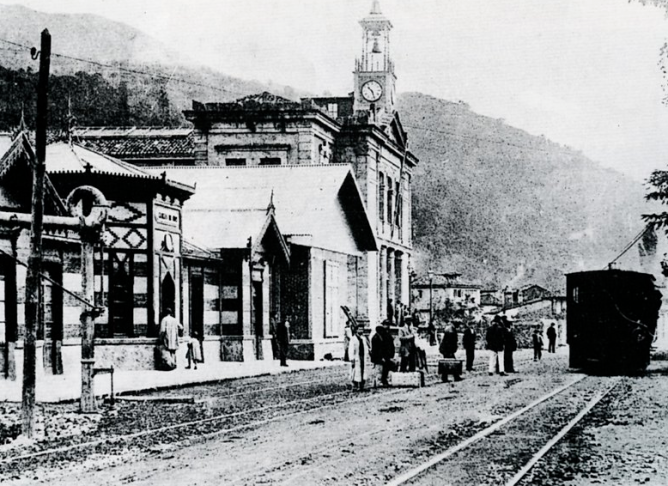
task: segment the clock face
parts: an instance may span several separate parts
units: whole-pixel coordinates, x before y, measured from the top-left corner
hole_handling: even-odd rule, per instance
[[[361,93],[365,100],[372,102],[379,100],[383,93],[383,89],[380,83],[374,80],[372,80],[365,83],[362,87]]]

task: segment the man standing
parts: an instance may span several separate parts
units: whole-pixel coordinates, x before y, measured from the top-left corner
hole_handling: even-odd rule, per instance
[[[290,339],[290,323],[288,317],[284,320],[279,320],[276,331],[277,331],[277,341],[279,352],[280,366],[288,367],[288,365],[286,361]]]
[[[159,332],[160,342],[163,348],[163,353],[162,364],[165,369],[172,369],[176,368],[176,352],[179,346],[179,335],[183,330],[183,326],[174,318],[172,309],[169,307],[165,309],[165,315],[160,323],[160,328]]]
[[[488,329],[486,335],[486,348],[490,350],[489,365],[488,371],[490,376],[494,374],[498,362],[499,371],[500,375],[505,376],[504,359],[503,353],[504,347],[504,330],[501,325],[501,317],[497,315],[493,319],[492,323]]]
[[[547,331],[548,343],[548,352],[553,353],[555,353],[555,347],[557,334],[554,325],[554,323],[551,323],[550,326]]]
[[[504,317],[503,319],[504,323],[504,365],[506,373],[515,373],[513,356],[513,352],[517,349],[517,344],[514,331],[512,324],[508,318]]]
[[[412,321],[409,321],[399,328],[400,352],[401,361],[400,368],[400,372],[411,372],[415,371],[416,365],[416,348],[415,344],[416,330],[413,326]]]
[[[455,354],[458,347],[458,339],[456,327],[452,323],[448,323],[444,329],[441,343],[439,347],[439,351],[445,359],[455,359]],[[443,381],[447,383],[447,369],[445,368],[441,371]],[[455,381],[460,381],[462,377],[454,373],[453,376]]]
[[[472,371],[475,354],[476,332],[472,328],[470,324],[467,324],[463,334],[463,346],[466,352],[466,371]]]
[[[383,386],[389,386],[388,376],[392,366],[392,359],[395,353],[394,340],[390,332],[389,323],[386,319],[382,325],[377,326],[376,331],[371,341],[371,360],[377,368],[380,368],[380,381]]]
[[[532,337],[533,339],[534,361],[540,360],[542,357],[542,352],[543,340],[541,335],[539,331],[539,327],[535,327]]]

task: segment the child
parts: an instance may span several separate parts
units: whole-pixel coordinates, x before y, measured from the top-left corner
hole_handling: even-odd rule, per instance
[[[187,344],[187,353],[186,357],[188,361],[188,365],[185,369],[190,369],[192,364],[194,364],[194,369],[197,370],[197,363],[202,361],[201,349],[200,342],[196,333],[194,331]]]

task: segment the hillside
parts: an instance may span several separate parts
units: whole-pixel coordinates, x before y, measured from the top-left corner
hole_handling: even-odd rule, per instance
[[[563,288],[565,272],[604,267],[642,228],[640,213],[647,212],[642,185],[630,180],[620,173],[603,168],[576,151],[507,125],[502,121],[475,114],[465,103],[453,103],[420,94],[406,94],[400,97],[400,112],[411,141],[411,148],[421,160],[414,178],[414,226],[415,246],[419,251],[418,268],[462,272],[465,277],[486,285],[518,285],[534,282],[556,290]]]
[[[405,128],[409,132],[411,149],[421,160],[414,177],[413,213],[417,271],[460,271],[466,280],[492,286],[536,283],[555,289],[563,288],[565,272],[604,267],[637,233],[642,225],[639,215],[646,211],[642,186],[585,158],[581,153],[506,125],[503,121],[475,114],[465,103],[453,103],[416,93],[401,95],[399,109]],[[67,125],[68,98],[78,125],[179,125],[185,122],[181,112],[190,108],[191,100],[224,101],[267,90],[293,99],[303,94],[288,87],[266,85],[227,76],[206,68],[188,66],[188,61],[137,30],[97,16],[43,14],[20,6],[0,6],[0,38],[27,46],[38,45],[40,31],[47,25],[53,37],[53,52],[71,57],[53,56],[52,61],[50,125],[57,129]],[[23,107],[28,125],[33,127],[37,62],[30,59],[28,50],[0,41],[0,131],[17,126]],[[71,58],[94,59],[98,64],[82,62]]]
[[[130,109],[144,102],[150,108],[161,102],[160,97],[168,97],[171,110],[169,124],[179,124],[184,122],[181,112],[190,108],[192,99],[203,101],[230,101],[250,94],[268,90],[289,98],[300,96],[291,87],[272,85],[231,77],[202,66],[195,66],[185,57],[166,48],[163,44],[138,30],[123,24],[93,15],[46,14],[18,5],[0,5],[0,38],[12,43],[0,42],[0,66],[17,71],[23,70],[30,74],[38,71],[38,61],[31,60],[29,50],[16,45],[39,47],[41,30],[47,27],[52,37],[51,73],[57,76],[73,76],[80,72],[100,74],[112,89],[127,90]],[[81,101],[76,90],[72,88],[73,110],[77,119],[85,118],[88,111],[96,111],[97,107],[85,105],[86,97]],[[9,98],[7,91],[0,91],[0,98]],[[80,60],[94,60],[94,64]],[[0,110],[0,118],[6,116]]]

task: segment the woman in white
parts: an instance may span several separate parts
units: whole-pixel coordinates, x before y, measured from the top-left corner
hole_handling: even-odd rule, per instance
[[[373,369],[373,365],[371,361],[369,349],[369,344],[365,336],[361,334],[356,326],[351,327],[352,335],[349,348],[349,357],[352,365],[351,372],[354,390],[363,391],[365,383],[371,375]]]

